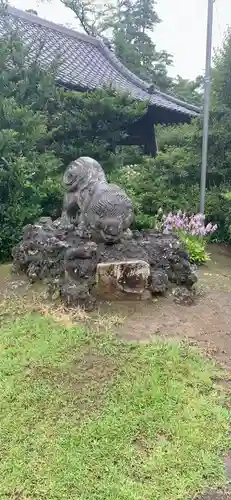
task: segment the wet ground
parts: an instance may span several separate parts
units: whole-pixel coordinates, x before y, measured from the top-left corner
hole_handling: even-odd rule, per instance
[[[219,490],[215,490],[206,494],[201,497],[199,497],[196,499],[194,500],[231,500],[231,493],[227,491],[226,492]]]
[[[149,302],[141,301],[131,302],[114,302],[104,303],[99,306],[99,311],[104,314],[109,313],[122,319],[116,330],[117,334],[123,338],[145,342],[153,339],[156,335],[168,338],[187,338],[192,344],[196,344],[205,349],[207,354],[213,357],[230,372],[230,383],[231,381],[231,248],[213,245],[210,249],[211,259],[207,266],[201,267],[198,272],[199,279],[198,284],[199,293],[196,302],[192,306],[179,305],[174,302],[171,294],[167,297],[162,297]],[[24,276],[17,278],[10,276],[11,265],[0,266],[0,301],[6,295],[30,295],[32,291],[42,288],[37,285],[32,287],[28,286],[28,282]]]
[[[173,301],[173,296],[170,295],[166,298],[160,298],[152,302],[112,303],[101,306],[101,311],[121,315],[124,319],[117,330],[117,334],[129,340],[149,341],[157,335],[167,338],[187,338],[192,344],[196,344],[206,350],[207,354],[213,357],[231,373],[231,249],[214,245],[210,248],[211,260],[207,265],[200,268],[198,272],[198,298],[192,306],[178,305]]]

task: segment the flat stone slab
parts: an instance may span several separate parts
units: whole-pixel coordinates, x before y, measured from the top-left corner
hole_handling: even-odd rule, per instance
[[[107,295],[108,298],[118,297],[126,295],[126,299],[132,296],[135,298],[149,298],[151,293],[148,293],[148,283],[150,276],[150,267],[148,263],[142,260],[130,259],[132,260],[104,262],[98,263],[96,274],[96,292],[100,295]]]

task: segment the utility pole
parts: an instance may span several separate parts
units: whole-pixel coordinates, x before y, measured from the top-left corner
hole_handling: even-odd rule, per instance
[[[203,133],[202,156],[201,174],[200,193],[200,213],[204,214],[205,201],[206,181],[207,162],[208,152],[208,141],[209,119],[210,102],[211,80],[211,70],[212,48],[212,39],[213,17],[213,4],[215,0],[208,0],[207,34],[206,55],[206,63],[204,89],[204,100]]]

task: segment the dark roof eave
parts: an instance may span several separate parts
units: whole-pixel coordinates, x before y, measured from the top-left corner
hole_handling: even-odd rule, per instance
[[[173,123],[190,122],[192,119],[200,116],[200,114],[196,112],[190,113],[177,112],[170,109],[168,110],[156,104],[149,103],[147,102],[150,115],[154,118],[152,119],[153,123],[160,123],[160,121],[156,122],[155,117],[155,110],[159,110],[160,112],[168,114],[169,118],[166,122],[164,119],[162,123]],[[83,86],[79,86],[68,83],[62,82],[61,80],[57,80],[57,84],[67,90],[78,92],[93,92],[100,89],[94,88],[96,89],[90,89]],[[135,99],[131,97],[132,100],[135,101]],[[175,115],[175,120],[173,119]]]
[[[148,109],[149,115],[154,125],[155,124],[165,124],[190,123],[193,119],[198,118],[203,115],[198,113],[194,112],[190,113],[182,112],[164,108],[160,106],[158,106],[154,104],[149,104]]]

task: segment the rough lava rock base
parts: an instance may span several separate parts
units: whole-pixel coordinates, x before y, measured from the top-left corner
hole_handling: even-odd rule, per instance
[[[33,225],[27,225],[24,229],[22,240],[12,251],[13,261],[12,272],[17,273],[25,272],[32,282],[43,279],[47,284],[50,297],[60,295],[68,306],[83,305],[89,309],[94,307],[96,301],[95,292],[97,263],[136,260],[147,262],[150,266],[150,274],[147,288],[152,295],[159,294],[164,294],[171,285],[171,283],[191,289],[197,280],[196,275],[191,268],[187,254],[182,244],[174,234],[166,235],[152,231],[132,232],[118,243],[108,244],[102,242],[98,243],[88,239],[80,238],[75,226],[71,224],[67,226],[61,218],[53,222],[50,218],[43,218]],[[126,299],[126,292],[123,298]]]

